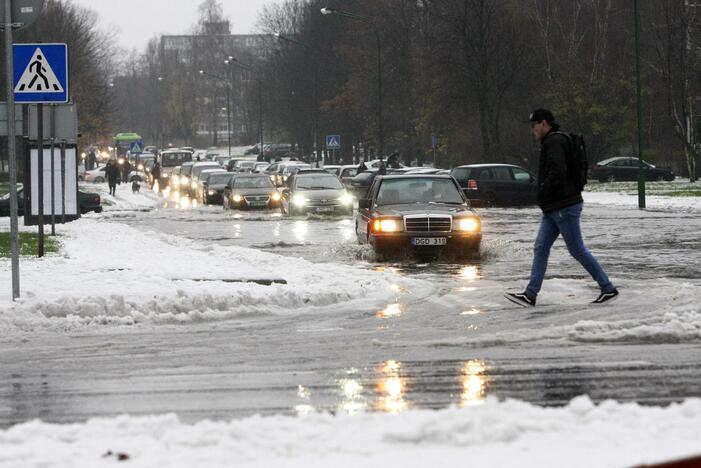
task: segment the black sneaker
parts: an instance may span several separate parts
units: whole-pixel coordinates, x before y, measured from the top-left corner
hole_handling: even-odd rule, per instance
[[[601,304],[614,300],[617,296],[618,298],[619,293],[616,288],[612,291],[607,293],[602,292],[592,303],[593,304]]]
[[[524,292],[522,293],[507,293],[503,296],[514,303],[524,307],[534,307],[536,304],[536,298],[531,298]]]

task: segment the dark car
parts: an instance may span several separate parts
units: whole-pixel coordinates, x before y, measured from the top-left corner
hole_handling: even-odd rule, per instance
[[[639,173],[639,162],[638,158],[628,157],[615,157],[598,162],[591,168],[591,178],[597,179],[601,182],[630,181],[637,181]],[[666,169],[658,168],[651,164],[643,161],[645,180],[650,181],[673,181],[676,175],[671,171]]]
[[[352,215],[354,198],[346,191],[338,178],[332,174],[312,172],[312,173],[294,175],[288,187],[284,188],[282,192],[281,210],[284,214],[291,216],[310,213],[321,214],[331,214]]]
[[[348,183],[349,190],[355,198],[360,199],[364,198],[373,182],[375,178],[379,175],[378,171],[374,170],[372,171],[364,171],[359,173],[351,179]]]
[[[286,143],[281,143],[277,144],[271,144],[264,147],[263,153],[258,156],[258,161],[265,161],[269,162],[277,160],[281,158],[288,158],[296,156],[293,145]]]
[[[473,255],[478,252],[482,237],[480,218],[471,210],[470,205],[454,178],[448,175],[399,175],[377,176],[366,197],[360,200],[356,223],[356,233],[359,243],[369,243],[377,253],[384,253],[407,250],[420,254],[429,253],[434,254],[446,249],[456,252],[461,255]]]
[[[517,206],[534,205],[536,201],[537,186],[535,178],[530,172],[518,166],[506,164],[476,164],[457,167],[451,170],[451,174],[458,182],[461,188],[473,206]]]
[[[80,213],[83,214],[93,211],[97,213],[102,212],[103,208],[101,204],[101,200],[99,194],[85,192],[78,190],[78,205]],[[0,197],[0,217],[10,216],[10,193]],[[17,189],[18,205],[18,216],[24,216],[24,199],[23,186],[18,185]]]
[[[202,202],[204,204],[223,204],[223,197],[225,189],[235,175],[236,174],[224,171],[211,172],[207,171],[203,171],[201,179],[201,192],[198,197]]]
[[[225,209],[242,209],[261,208],[266,209],[279,207],[281,198],[270,177],[264,174],[234,174],[225,188],[223,203]]]

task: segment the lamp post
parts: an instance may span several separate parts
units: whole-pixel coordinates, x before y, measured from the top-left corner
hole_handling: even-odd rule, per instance
[[[257,75],[258,89],[259,122],[259,155],[263,156],[264,143],[263,120],[263,108],[262,85],[262,79],[259,72],[258,72],[251,66],[243,63],[233,56],[228,56],[224,63],[229,66],[237,66],[249,72]]]
[[[639,208],[643,210],[646,206],[645,195],[645,175],[643,157],[643,140],[642,117],[641,87],[640,66],[640,28],[639,5],[638,0],[634,0],[635,30],[636,67],[636,96],[638,144],[639,165],[638,184],[638,194]]]
[[[364,22],[372,27],[376,37],[377,47],[377,64],[378,74],[377,78],[378,86],[378,145],[379,159],[382,160],[384,155],[383,117],[382,116],[383,107],[382,76],[381,43],[379,30],[370,17],[360,15],[350,12],[326,7],[320,10],[323,15],[336,15],[353,19]]]
[[[227,82],[226,78],[220,76],[204,70],[199,70],[200,75],[206,76],[210,76],[220,81],[225,83],[226,91],[226,98],[227,106],[226,104],[227,118],[227,130],[228,152],[228,156],[231,156],[231,128],[230,103],[231,85]],[[218,129],[215,128],[215,131],[218,132]]]
[[[167,115],[167,112],[163,112],[159,117],[159,128],[161,136],[161,149],[165,148],[165,125],[163,120],[165,115]],[[161,101],[165,101],[164,94],[161,86],[159,86],[159,94],[161,98]],[[166,79],[162,76],[157,76],[157,80],[160,84]],[[163,102],[164,107],[165,109],[165,102]]]
[[[309,51],[314,61],[313,88],[314,111],[313,124],[313,137],[315,158],[318,166],[319,162],[319,157],[321,146],[319,142],[319,98],[318,81],[319,66],[318,57],[314,49],[313,49],[307,44],[284,35],[280,33],[275,33],[275,37],[282,41],[297,45]]]

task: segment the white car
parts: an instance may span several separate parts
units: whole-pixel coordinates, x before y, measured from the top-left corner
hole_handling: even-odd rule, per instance
[[[102,166],[92,170],[85,171],[83,178],[85,182],[90,182],[101,183],[106,181],[106,176],[105,172],[106,166]]]

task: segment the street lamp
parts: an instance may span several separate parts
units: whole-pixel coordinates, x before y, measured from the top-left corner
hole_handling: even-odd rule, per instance
[[[226,104],[227,117],[227,131],[228,151],[228,155],[231,156],[231,114],[230,110],[231,90],[231,85],[226,78],[220,76],[204,70],[199,70],[199,74],[205,76],[210,76],[224,83],[226,88],[226,99],[227,105]],[[215,132],[218,132],[218,128],[214,128]]]
[[[377,57],[378,79],[378,145],[379,159],[383,160],[384,150],[383,123],[382,112],[383,103],[382,80],[381,42],[379,30],[377,26],[370,17],[365,16],[346,11],[326,7],[319,10],[324,16],[332,15],[336,15],[361,21],[371,26],[375,34],[377,43]]]
[[[314,62],[313,87],[314,112],[313,133],[314,149],[316,161],[318,166],[321,145],[318,140],[319,136],[319,101],[318,78],[319,66],[318,57],[314,50],[307,44],[284,35],[280,33],[274,33],[275,37],[282,41],[297,45],[305,49],[310,52]]]
[[[262,79],[259,72],[257,72],[252,66],[242,63],[236,58],[232,56],[228,56],[224,63],[230,66],[237,66],[247,71],[257,75],[258,87],[259,122],[259,155],[263,156],[264,143],[263,120],[263,108],[262,85]]]
[[[645,176],[643,158],[643,143],[642,114],[641,82],[640,71],[640,24],[638,0],[634,0],[635,32],[636,68],[636,103],[637,115],[638,137],[638,150],[639,162],[638,185],[638,198],[639,208],[643,210],[646,206],[645,193]]]

